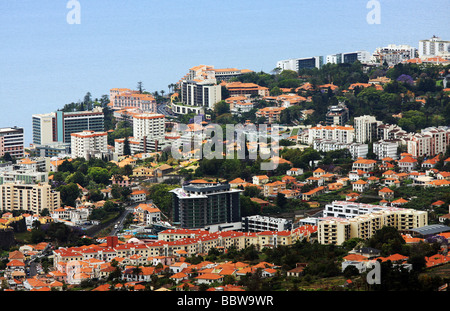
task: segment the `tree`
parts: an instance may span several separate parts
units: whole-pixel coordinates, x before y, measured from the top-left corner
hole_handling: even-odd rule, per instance
[[[126,155],[131,155],[131,151],[130,146],[129,139],[127,136],[124,141],[124,147],[123,154]]]
[[[57,188],[57,189],[60,193],[62,203],[66,206],[70,206],[74,207],[76,199],[78,198],[80,194],[80,190],[78,186],[73,183],[71,183],[67,185],[62,185]]]
[[[143,86],[143,82],[139,81],[137,84],[137,90],[138,90],[140,94],[142,94],[144,90]]]

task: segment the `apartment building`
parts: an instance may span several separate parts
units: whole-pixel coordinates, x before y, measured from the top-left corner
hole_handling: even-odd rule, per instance
[[[329,107],[326,115],[326,125],[331,126],[344,126],[349,120],[349,111],[345,104],[340,104],[338,105],[334,105]]]
[[[278,218],[258,215],[254,215],[252,216],[247,216],[242,219],[242,227],[244,231],[251,232],[275,231],[279,231],[290,230],[292,223],[286,219],[282,218]]]
[[[278,193],[284,190],[286,190],[286,183],[279,181],[274,181],[276,182],[268,183],[264,184],[263,188],[263,192],[265,197],[270,197],[277,196]]]
[[[38,145],[45,145],[54,142],[71,143],[71,134],[81,132],[87,130],[98,132],[104,131],[104,115],[102,107],[97,107],[90,111],[83,111],[71,112],[57,111],[53,113],[43,114],[37,114],[32,116],[33,128],[33,144]]]
[[[275,123],[280,121],[281,112],[285,109],[287,108],[283,107],[266,107],[264,108],[258,109],[256,113],[257,118],[264,118],[266,122],[270,124]]]
[[[147,139],[160,139],[164,138],[165,130],[165,117],[163,114],[149,113],[144,113],[142,114],[137,114],[133,116],[133,137],[138,138],[147,137]]]
[[[154,113],[142,113],[133,115],[133,137],[128,137],[128,141],[130,148],[131,154],[144,153],[163,150],[162,149],[170,143],[165,139],[165,115]],[[125,138],[115,139],[115,152],[119,155],[124,155]]]
[[[369,239],[378,230],[385,226],[391,226],[396,228],[400,231],[426,226],[428,223],[428,216],[427,212],[407,209],[377,206],[368,206],[364,204],[341,202],[334,202],[326,207],[333,212],[342,217],[330,216],[322,219],[318,224],[318,239],[320,244],[333,244],[340,245],[347,240],[353,238]]]
[[[398,142],[396,141],[383,141],[379,140],[381,141],[375,142],[373,144],[373,151],[376,155],[379,160],[383,159],[384,158],[392,158],[393,160],[397,160],[398,158]]]
[[[366,143],[374,141],[378,138],[378,125],[382,124],[382,121],[377,121],[374,116],[363,115],[365,116],[355,117],[354,120],[355,138],[356,142],[362,143]]]
[[[15,183],[8,183],[0,185],[0,211],[26,211],[35,214],[40,214],[45,209],[52,213],[56,209],[60,207],[60,192],[52,190],[50,185],[46,183],[33,184]]]
[[[0,128],[0,157],[3,157],[7,153],[16,158],[20,158],[24,157],[24,129],[17,127],[9,127],[5,128]]]
[[[229,223],[241,221],[240,212],[240,201],[239,199],[241,190],[233,188],[228,184],[222,184],[201,180],[197,181],[192,181],[188,184],[176,189],[170,191],[173,195],[173,211],[174,223],[179,224],[181,228],[203,228],[209,225],[224,223]]]
[[[382,65],[386,62],[388,66],[394,66],[398,64],[417,57],[418,52],[417,48],[412,47],[409,45],[402,45],[390,44],[384,47],[377,47],[372,56],[375,63]]]
[[[72,133],[71,136],[71,157],[74,158],[79,158],[77,157],[88,159],[92,156],[105,155],[108,153],[107,140],[107,132],[82,131],[84,132]]]
[[[442,40],[440,37],[434,36],[432,38],[419,41],[419,46],[418,50],[419,58],[425,58],[434,57],[438,56],[446,59],[450,59],[450,41]]]
[[[326,126],[318,125],[309,129],[308,130],[308,144],[311,145],[313,144],[315,140],[320,139],[331,140],[335,141],[339,143],[352,143],[354,140],[354,135],[355,131],[352,126]]]
[[[407,141],[407,152],[414,157],[430,156],[434,156],[440,153],[445,153],[450,142],[450,127],[430,127],[422,130],[421,133],[416,133],[410,137]]]

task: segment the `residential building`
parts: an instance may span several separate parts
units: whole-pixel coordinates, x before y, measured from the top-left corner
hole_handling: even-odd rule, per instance
[[[283,218],[279,218],[257,215],[242,217],[242,227],[244,231],[251,232],[276,231],[282,231],[290,229],[292,224],[289,220]]]
[[[9,153],[12,157],[16,158],[20,158],[24,157],[24,129],[17,127],[10,127],[6,128],[0,128],[0,157],[2,157],[6,154]]]
[[[263,192],[265,197],[270,197],[277,196],[278,193],[284,190],[286,190],[286,183],[279,181],[274,181],[276,182],[268,183],[264,184],[263,188]]]
[[[285,109],[287,108],[283,107],[266,107],[264,108],[258,109],[256,113],[257,118],[264,118],[266,122],[270,124],[275,123],[280,121],[281,112]]]
[[[345,104],[337,104],[339,105],[334,105],[329,107],[326,115],[326,125],[331,126],[344,126],[349,120],[349,111]]]
[[[6,183],[1,185],[0,186],[0,210],[5,211],[26,211],[31,213],[40,214],[45,209],[51,212],[60,207],[61,202],[60,197],[60,192],[53,190],[48,183],[31,184],[15,183]]]
[[[375,153],[378,160],[379,159],[380,160],[386,158],[390,158],[394,160],[398,159],[398,145],[397,141],[385,141],[379,140],[381,141],[375,142],[373,144],[373,153]]]
[[[308,137],[307,141],[309,145],[313,145],[315,140],[323,139],[326,140],[331,140],[335,141],[339,143],[344,143],[349,144],[353,142],[354,140],[355,129],[351,126],[326,126],[318,125],[308,129]]]
[[[450,59],[450,41],[442,40],[440,37],[434,36],[432,38],[423,40],[419,40],[419,46],[418,50],[419,58],[425,58],[434,57],[438,56],[446,59]]]
[[[430,156],[432,157],[440,153],[445,153],[450,142],[450,127],[430,127],[422,130],[421,133],[416,133],[411,137],[407,141],[407,152],[415,157]]]
[[[143,114],[137,114],[133,116],[133,138],[139,139],[143,137],[147,137],[147,139],[156,139],[161,140],[164,138],[165,130],[165,117],[163,114],[149,113],[145,113]]]
[[[366,172],[370,172],[374,170],[377,162],[376,160],[366,159],[361,158],[353,162],[352,169],[353,170],[360,170]]]
[[[201,181],[192,182],[179,188],[170,191],[173,195],[173,213],[174,223],[179,224],[183,228],[203,228],[209,225],[241,221],[240,212],[240,201],[239,199],[241,190],[233,188],[228,184],[222,184],[200,180]]]
[[[389,66],[394,66],[398,64],[417,57],[418,52],[417,48],[412,47],[409,45],[402,45],[390,44],[385,47],[378,47],[373,54],[374,62],[378,64],[382,65],[386,63]]]
[[[374,141],[378,138],[378,133],[377,129],[378,125],[382,123],[381,121],[377,121],[374,116],[363,115],[365,116],[355,117],[354,120],[355,138],[356,142],[362,143],[366,143]]]
[[[72,133],[71,136],[71,154],[72,158],[76,158],[80,157],[89,160],[90,157],[100,157],[100,158],[108,153],[107,142],[107,132],[82,131],[84,132]]]
[[[385,226],[391,226],[396,228],[401,231],[422,227],[428,225],[428,216],[427,212],[408,209],[370,205],[368,204],[356,203],[340,201],[326,206],[343,217],[330,216],[322,218],[318,225],[318,239],[320,244],[333,244],[340,245],[347,240],[353,238],[369,239],[375,232]]]

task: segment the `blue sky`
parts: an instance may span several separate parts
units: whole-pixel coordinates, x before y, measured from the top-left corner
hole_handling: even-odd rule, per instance
[[[142,81],[147,91],[168,90],[167,86],[178,81],[192,66],[203,64],[212,65],[217,68],[234,67],[270,72],[278,60],[360,50],[374,51],[376,47],[392,44],[409,44],[418,48],[418,41],[436,35],[450,41],[450,0],[423,1],[415,0],[381,0],[381,24],[367,24],[366,17],[370,10],[366,6],[369,0],[330,1],[326,0],[229,0],[225,1],[205,0],[167,0],[163,1],[145,0],[78,0],[81,6],[81,25],[67,24],[66,17],[70,10],[66,6],[69,0],[2,0],[0,4],[0,127],[17,125],[25,128],[27,145],[31,142],[31,114],[52,112],[68,103],[81,100],[88,91],[95,98],[109,93],[109,89],[115,87],[135,88],[138,81]]]

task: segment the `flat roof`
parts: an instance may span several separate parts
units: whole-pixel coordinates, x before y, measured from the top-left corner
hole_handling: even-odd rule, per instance
[[[437,224],[432,224],[434,225],[429,225],[417,228],[411,229],[408,230],[417,233],[421,235],[432,235],[444,232],[450,231],[450,227],[445,225]]]

